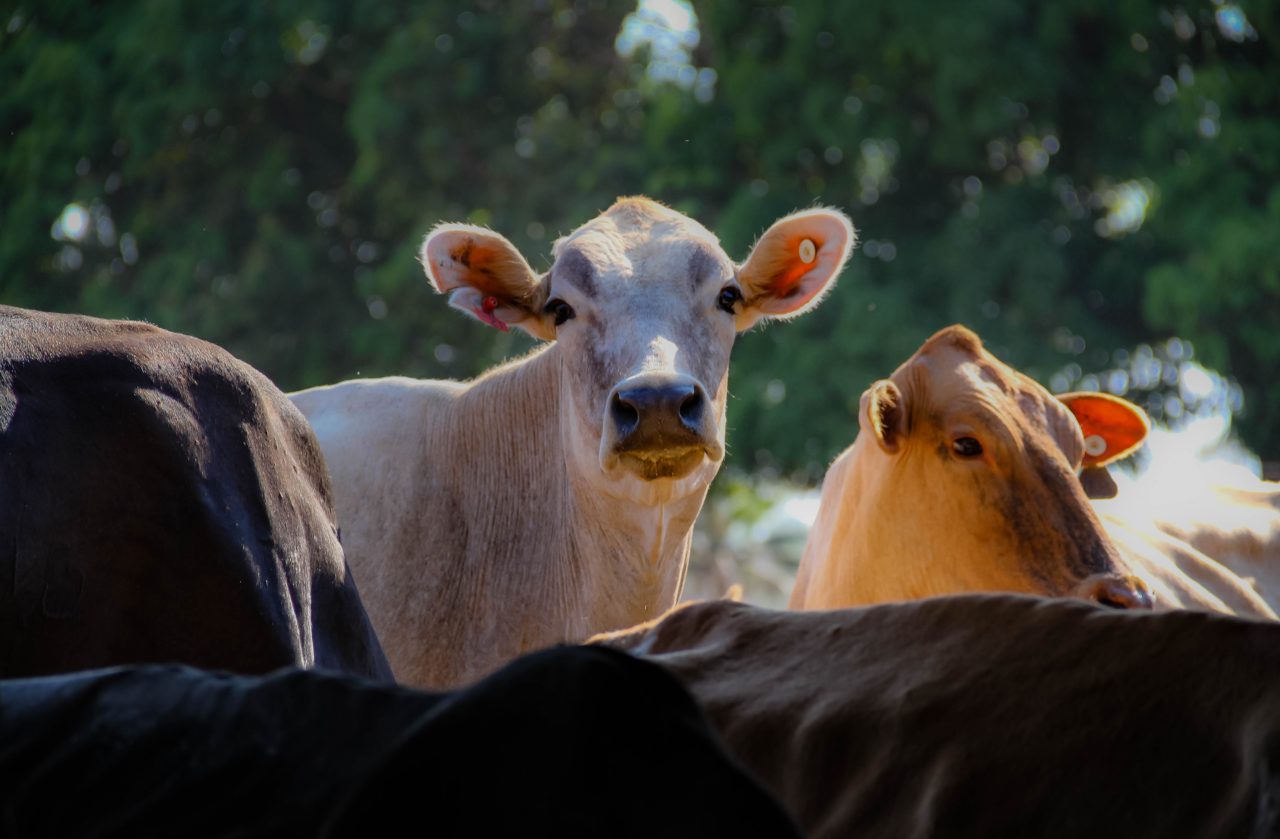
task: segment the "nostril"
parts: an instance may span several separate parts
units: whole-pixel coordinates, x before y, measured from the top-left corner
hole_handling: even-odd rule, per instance
[[[1143,585],[1140,584],[1131,589],[1133,595],[1131,604],[1129,608],[1150,610],[1154,608],[1154,598],[1150,591]]]
[[[1092,581],[1085,598],[1109,608],[1130,610],[1134,609],[1145,610],[1153,609],[1153,597],[1146,585],[1136,578],[1110,577]]]
[[[626,437],[634,431],[639,423],[639,411],[619,393],[615,393],[610,403],[610,414],[617,430],[619,437]]]
[[[615,388],[609,399],[606,421],[610,423],[618,444],[631,449],[656,450],[686,447],[700,444],[708,421],[709,400],[703,387],[689,379],[645,374]]]
[[[1099,604],[1110,608],[1123,609],[1130,608],[1129,604],[1121,598],[1114,596],[1110,591],[1102,591],[1094,598]]]
[[[686,426],[695,427],[699,425],[703,417],[705,402],[701,390],[695,389],[682,400],[679,407],[679,414],[681,419]]]

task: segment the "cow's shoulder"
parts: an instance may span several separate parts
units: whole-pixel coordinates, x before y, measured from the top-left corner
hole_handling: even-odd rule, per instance
[[[309,418],[323,415],[396,413],[444,404],[452,401],[470,387],[469,383],[451,380],[421,379],[403,376],[349,379],[335,384],[312,387],[290,393],[288,398]]]
[[[309,609],[337,602],[347,616],[358,612],[338,542],[332,495],[320,450],[303,417],[266,377],[216,345],[147,324],[0,308],[0,577],[11,581],[0,600],[0,622],[14,628],[13,657],[0,662],[5,673],[150,660],[168,660],[248,670],[312,662]]]
[[[131,442],[166,460],[169,477],[176,463],[213,484],[223,480],[238,486],[258,480],[291,481],[296,474],[316,484],[326,503],[330,492],[319,452],[305,420],[266,376],[215,344],[145,323],[9,309],[0,311],[0,375],[15,404],[20,398],[33,413],[59,424],[65,437],[109,435],[127,447]],[[21,429],[46,439],[54,430],[42,422],[9,429],[11,444],[22,445]]]

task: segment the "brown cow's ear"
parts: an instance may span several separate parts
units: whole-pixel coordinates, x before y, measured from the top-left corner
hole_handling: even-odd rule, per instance
[[[1060,394],[1056,397],[1074,414],[1084,436],[1085,453],[1081,463],[1084,468],[1105,466],[1130,455],[1142,444],[1150,430],[1150,422],[1144,411],[1132,403],[1118,397],[1100,393],[1081,392],[1077,393]]]
[[[744,297],[744,305],[737,317],[737,327],[741,332],[762,318],[785,318],[797,315],[815,306],[834,282],[856,243],[856,233],[850,221],[842,212],[826,209],[813,209],[792,214],[774,223],[756,244],[747,260],[739,268],[738,276]]]
[[[1081,472],[1079,479],[1087,497],[1091,499],[1107,499],[1114,498],[1118,493],[1118,488],[1113,478],[1105,466],[1092,466],[1084,468]]]
[[[551,317],[542,312],[546,288],[516,248],[500,234],[476,226],[457,224],[440,224],[427,235],[420,252],[420,260],[432,285],[440,292],[449,294],[450,305],[504,332],[513,325],[538,338],[554,341],[555,333]]]
[[[860,398],[859,424],[862,431],[872,436],[883,451],[889,454],[897,454],[907,433],[907,408],[903,394],[893,382],[887,379],[875,382]]]

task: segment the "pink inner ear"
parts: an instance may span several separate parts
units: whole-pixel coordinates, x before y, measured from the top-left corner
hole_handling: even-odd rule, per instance
[[[501,254],[493,248],[483,246],[470,238],[451,252],[450,257],[464,269],[465,283],[487,295],[491,296],[504,290],[495,273]]]
[[[438,290],[446,293],[466,285],[486,295],[506,296],[508,289],[504,278],[513,268],[517,274],[522,266],[519,256],[510,252],[504,240],[493,241],[481,232],[462,229],[446,229],[430,234],[424,248],[424,264]],[[523,281],[523,276],[517,278],[513,273],[511,280]]]

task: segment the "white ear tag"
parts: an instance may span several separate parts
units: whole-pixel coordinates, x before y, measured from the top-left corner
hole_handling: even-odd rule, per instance
[[[814,243],[811,239],[806,238],[800,243],[799,250],[799,256],[802,262],[806,264],[812,263],[816,258],[816,247]]]
[[[1105,439],[1098,435],[1089,435],[1084,441],[1086,454],[1097,458],[1106,452],[1108,447]]]

